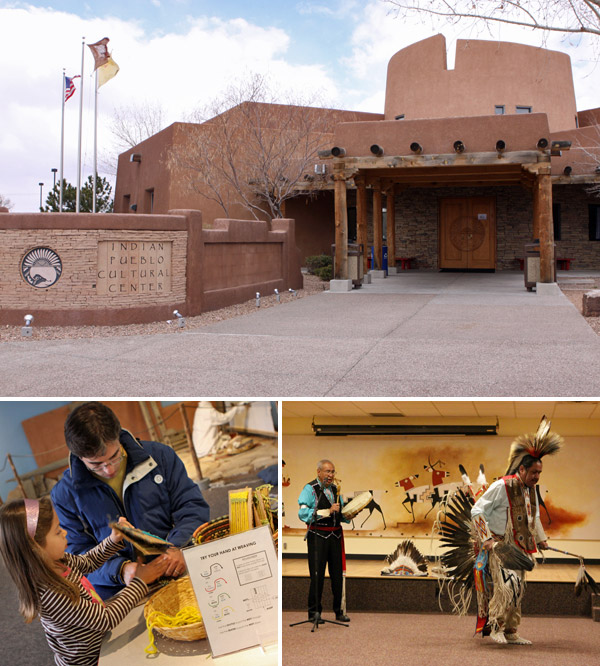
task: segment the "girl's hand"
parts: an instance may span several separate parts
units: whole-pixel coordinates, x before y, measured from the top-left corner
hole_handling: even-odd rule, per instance
[[[139,578],[147,584],[155,581],[164,574],[169,564],[170,560],[166,555],[161,555],[147,564],[138,564],[135,577]]]
[[[118,531],[112,528],[110,536],[114,542],[119,543],[123,540],[123,535]],[[119,525],[123,525],[127,527],[134,528],[134,526],[129,523],[125,517],[119,517],[118,522]]]

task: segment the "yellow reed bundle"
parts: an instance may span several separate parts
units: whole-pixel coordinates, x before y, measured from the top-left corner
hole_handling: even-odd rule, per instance
[[[230,534],[235,534],[246,531],[253,527],[252,508],[252,488],[244,488],[229,492],[229,516]]]

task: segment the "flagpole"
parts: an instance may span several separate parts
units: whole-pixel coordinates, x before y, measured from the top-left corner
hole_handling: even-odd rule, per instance
[[[96,68],[95,73],[95,89],[94,112],[94,155],[93,159],[94,163],[93,174],[94,172],[93,181],[93,203],[92,212],[96,214],[97,200],[97,129],[97,121],[98,99],[98,71]]]
[[[61,125],[61,138],[60,161],[59,191],[59,212],[62,212],[63,204],[63,189],[64,167],[64,121],[65,111],[66,77],[65,70],[63,67],[62,82],[62,102]]]
[[[85,36],[82,40],[81,78],[80,99],[78,146],[77,178],[76,199],[76,212],[80,213],[80,201],[81,179],[82,146],[82,127],[83,105],[84,72],[84,71]]]

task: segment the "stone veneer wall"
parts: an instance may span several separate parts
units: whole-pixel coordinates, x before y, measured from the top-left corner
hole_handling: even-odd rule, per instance
[[[293,220],[274,220],[269,231],[267,223],[242,220],[216,220],[209,229],[203,229],[201,212],[181,209],[167,215],[4,213],[0,218],[0,324],[23,325],[25,313],[34,315],[34,325],[112,325],[171,319],[174,308],[189,316],[249,299],[258,291],[272,294],[274,289],[302,288],[299,256],[295,245]],[[58,254],[62,263],[62,275],[52,286],[41,288],[33,287],[20,275],[23,258],[33,247],[49,248]],[[142,289],[140,280],[134,292],[130,285],[139,277],[140,262],[150,270],[153,244],[161,243],[170,250],[170,261],[165,250],[165,264],[170,263],[168,280],[161,284],[154,275],[154,289],[146,282]],[[106,274],[106,241],[115,246],[111,265],[118,265],[110,289],[98,278]],[[142,253],[141,243],[147,244]]]
[[[518,186],[511,187],[449,188],[442,189],[420,188],[408,189],[397,195],[395,200],[396,212],[396,256],[416,257],[416,268],[436,270],[438,266],[438,214],[439,200],[448,197],[488,196],[496,199],[497,270],[515,270],[519,268],[517,257],[524,257],[524,245],[531,242],[533,238],[532,224],[533,212],[532,193]],[[588,203],[600,204],[600,199],[594,199],[581,187],[556,185],[553,189],[553,202],[561,204],[562,240],[556,242],[556,256],[574,258],[573,269],[596,269],[600,268],[600,242],[588,241]],[[369,224],[369,244],[373,243],[372,225]],[[372,203],[369,196],[368,215],[371,220]]]

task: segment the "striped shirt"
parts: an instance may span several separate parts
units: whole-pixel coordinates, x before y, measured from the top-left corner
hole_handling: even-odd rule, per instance
[[[108,537],[84,555],[65,553],[63,561],[71,570],[64,576],[78,585],[80,594],[79,602],[75,605],[64,595],[51,588],[42,589],[40,594],[41,604],[40,619],[45,631],[48,643],[54,654],[56,664],[60,666],[93,666],[98,663],[101,645],[104,635],[122,621],[129,611],[144,598],[148,591],[147,584],[137,577],[123,590],[103,604],[97,602],[81,582],[81,576],[95,570],[122,548],[123,544],[116,544]]]

